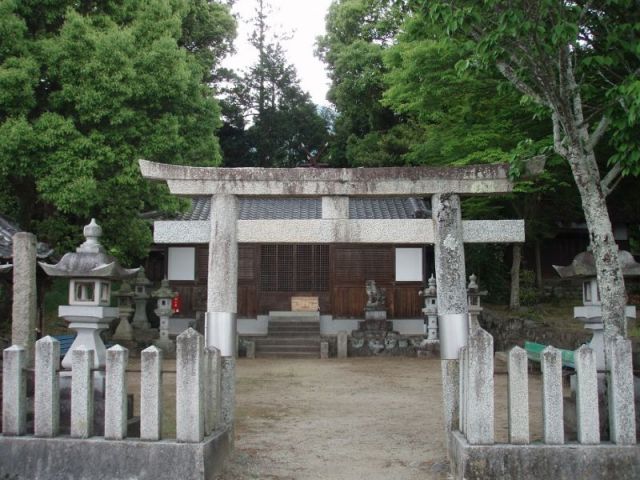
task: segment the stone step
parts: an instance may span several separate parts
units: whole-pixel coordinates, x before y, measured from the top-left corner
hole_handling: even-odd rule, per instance
[[[305,331],[312,331],[321,329],[319,323],[311,324],[300,324],[292,323],[286,322],[288,323],[276,324],[269,324],[269,330],[287,330],[291,329]]]
[[[282,358],[284,359],[288,358],[299,359],[317,359],[320,357],[319,352],[313,353],[309,352],[256,352],[256,358],[263,358],[278,359]]]
[[[290,337],[311,338],[315,338],[320,336],[320,331],[318,330],[311,331],[289,330],[269,330],[268,335],[270,337]]]
[[[308,322],[284,321],[282,322],[269,322],[269,327],[278,328],[284,328],[293,327],[305,329],[311,329],[320,327],[320,322]]]
[[[256,352],[275,352],[273,351],[294,352],[298,351],[301,352],[315,352],[319,354],[320,348],[320,344],[314,345],[290,345],[275,344],[271,345],[256,345]]]
[[[320,339],[318,336],[312,337],[282,337],[271,337],[261,338],[255,341],[256,346],[269,345],[320,345]]]
[[[319,316],[318,312],[270,312],[269,317],[269,322],[291,322],[293,321],[301,323],[319,323]]]
[[[316,338],[320,336],[320,331],[309,332],[289,331],[282,331],[284,332],[278,331],[276,332],[270,331],[268,337],[273,338]]]

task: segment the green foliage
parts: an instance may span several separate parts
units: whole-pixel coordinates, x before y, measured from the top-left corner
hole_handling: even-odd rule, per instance
[[[482,2],[441,0],[425,3],[422,9],[435,25],[444,25],[447,33],[456,38],[469,39],[473,49],[472,64],[492,68],[497,64],[509,65],[508,75],[512,83],[525,93],[525,100],[548,105],[560,115],[572,114],[562,110],[562,101],[575,93],[580,94],[578,107],[594,128],[603,115],[608,119],[607,140],[613,151],[602,165],[619,163],[623,168],[623,174],[640,174],[640,52],[638,40],[640,33],[640,9],[636,0],[607,0],[599,2],[557,2],[549,0],[521,0],[508,4],[495,0]]]
[[[541,298],[541,294],[536,285],[535,271],[522,269],[520,271],[520,304],[523,306],[531,306],[540,302]]]
[[[335,0],[330,8],[326,20],[326,35],[319,38],[317,54],[326,64],[332,83],[328,93],[329,100],[335,105],[338,114],[331,154],[333,163],[337,165],[366,166],[379,165],[384,162],[402,163],[400,156],[406,152],[406,147],[398,148],[397,144],[399,131],[393,131],[389,140],[383,138],[389,130],[400,123],[399,119],[381,100],[386,86],[384,76],[387,70],[384,61],[384,52],[392,45],[408,11],[408,2],[401,0]],[[361,154],[371,147],[376,148],[371,153],[372,159]]]
[[[488,296],[486,300],[491,303],[508,303],[510,286],[509,279],[509,267],[505,261],[505,252],[506,246],[493,244],[467,244],[465,248],[466,271],[468,275],[475,274],[478,278],[478,284],[481,291],[488,290]]]
[[[105,244],[122,259],[129,262],[144,257],[151,238],[149,226],[139,217],[140,211],[175,208],[177,204],[161,187],[142,180],[136,162],[140,158],[178,164],[217,165],[221,159],[215,131],[219,124],[220,109],[207,82],[221,55],[228,51],[235,28],[227,7],[217,2],[155,1],[61,2],[0,0],[0,188],[0,211],[16,218],[21,226],[62,250],[72,248],[89,218],[94,216],[105,229]]]
[[[227,79],[230,86],[225,89],[226,96],[223,105],[225,124],[219,131],[225,166],[293,167],[305,162],[309,153],[317,152],[327,141],[329,125],[321,115],[308,94],[302,91],[295,67],[287,61],[278,32],[274,32],[268,28],[269,4],[264,0],[256,0],[256,15],[254,19],[254,30],[249,40],[258,52],[258,61],[241,75],[231,74]]]

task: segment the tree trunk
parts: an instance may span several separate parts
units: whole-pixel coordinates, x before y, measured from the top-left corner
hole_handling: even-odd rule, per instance
[[[602,304],[602,317],[606,338],[618,335],[626,336],[627,332],[625,315],[626,295],[624,281],[618,259],[618,248],[615,241],[605,198],[601,188],[600,179],[594,154],[585,150],[584,145],[569,145],[568,160],[581,197],[582,206],[590,236],[591,246],[596,266],[597,278]]]
[[[513,255],[511,271],[511,278],[510,301],[509,307],[512,311],[520,307],[520,277],[521,255],[522,245],[516,242],[513,246]]]
[[[541,240],[536,240],[534,245],[535,259],[535,264],[536,286],[539,290],[543,288],[542,272],[541,249]]]

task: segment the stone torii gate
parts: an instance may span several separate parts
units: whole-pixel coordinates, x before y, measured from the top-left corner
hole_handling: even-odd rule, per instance
[[[222,398],[224,423],[231,429],[233,425],[238,265],[238,243],[379,243],[434,244],[441,346],[445,424],[448,433],[458,418],[458,350],[466,344],[469,330],[464,252],[464,243],[524,243],[524,220],[484,221],[461,221],[460,196],[511,192],[513,185],[509,179],[507,165],[485,165],[458,167],[408,167],[345,169],[212,168],[177,166],[139,160],[143,178],[166,182],[172,194],[187,196],[211,196],[211,220],[200,222],[168,222],[154,238],[159,243],[209,243],[208,291],[205,336],[207,345],[220,349],[222,357]],[[238,197],[322,197],[322,218],[313,220],[238,220]],[[349,197],[374,197],[431,197],[433,219],[389,220],[349,220]]]

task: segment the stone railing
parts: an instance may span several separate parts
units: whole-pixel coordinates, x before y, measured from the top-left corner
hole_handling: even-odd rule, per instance
[[[574,351],[576,378],[577,442],[566,442],[564,431],[562,364],[561,351],[549,345],[541,354],[543,438],[542,442],[531,443],[529,428],[530,419],[528,358],[525,349],[516,346],[508,353],[508,424],[509,438],[507,444],[495,444],[494,423],[494,386],[493,337],[483,329],[476,329],[469,337],[468,345],[460,350],[460,376],[459,431],[453,432],[450,440],[453,468],[458,478],[539,478],[546,475],[550,478],[604,478],[605,471],[614,478],[635,478],[640,474],[640,449],[636,445],[636,432],[634,398],[634,384],[630,341],[618,336],[609,343],[610,359],[610,371],[608,378],[609,426],[611,441],[601,443],[598,398],[598,374],[593,350],[585,345]]]
[[[142,351],[140,365],[140,437],[128,437],[127,349],[117,345],[107,349],[105,370],[94,370],[94,351],[80,347],[72,351],[72,362],[70,394],[70,435],[60,435],[60,390],[61,376],[70,372],[60,372],[60,348],[57,340],[48,336],[36,342],[34,377],[33,418],[33,436],[27,429],[26,350],[15,345],[3,351],[3,434],[0,438],[0,451],[7,445],[13,454],[45,455],[29,467],[19,466],[18,458],[0,457],[0,474],[16,475],[20,478],[59,478],[53,457],[59,453],[69,463],[58,467],[70,471],[73,478],[163,478],[174,469],[170,463],[185,455],[193,465],[179,465],[183,469],[194,468],[195,476],[186,478],[209,478],[198,476],[220,468],[209,464],[213,458],[222,462],[230,443],[229,429],[223,425],[221,411],[221,358],[218,349],[204,347],[203,337],[191,328],[177,338],[175,407],[176,425],[176,439],[162,439],[163,404],[162,351],[153,346]],[[104,436],[94,436],[94,381],[104,377]],[[118,464],[118,472],[111,477],[103,472],[113,467],[113,463],[105,463],[110,448],[118,455],[126,454],[123,461]],[[102,453],[97,460],[86,453],[96,444]],[[70,453],[75,450],[85,463],[80,466]],[[150,455],[158,461],[154,468],[140,467],[149,463]],[[187,443],[195,446],[190,452]]]

